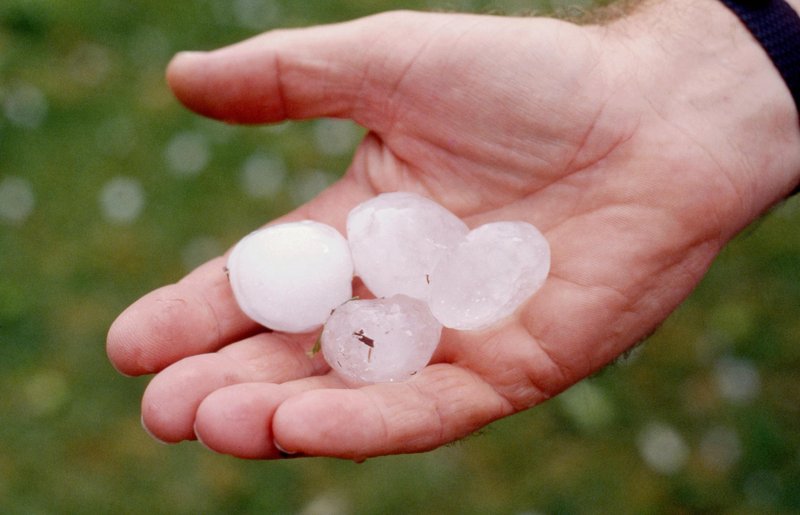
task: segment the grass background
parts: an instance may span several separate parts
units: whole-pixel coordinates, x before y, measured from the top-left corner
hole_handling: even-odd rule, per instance
[[[148,378],[122,378],[107,362],[104,351],[105,331],[118,313],[142,294],[179,277],[259,225],[302,202],[343,172],[361,132],[349,124],[322,120],[260,128],[229,127],[198,118],[182,109],[171,97],[163,81],[164,65],[180,49],[211,49],[271,28],[331,22],[396,8],[550,12],[559,5],[529,2],[338,0],[311,3],[282,0],[202,0],[170,2],[151,0],[2,0],[0,14],[0,512],[28,514],[69,513],[368,513],[798,513],[800,509],[800,208],[797,197],[784,204],[728,247],[693,296],[631,357],[541,407],[495,423],[479,435],[426,454],[375,459],[360,464],[324,459],[250,463],[210,453],[194,442],[167,447],[150,440],[139,425],[139,400]]]

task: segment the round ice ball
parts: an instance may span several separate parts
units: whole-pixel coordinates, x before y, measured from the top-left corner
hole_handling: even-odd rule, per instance
[[[397,294],[402,294],[421,299],[427,299],[429,277],[441,255],[447,250],[458,244],[468,233],[468,228],[460,219],[443,207],[431,200],[416,194],[404,192],[394,192],[379,195],[359,205],[350,212],[347,221],[347,235],[352,253],[356,273],[375,296],[386,297]]]
[[[428,364],[439,342],[442,326],[432,315],[426,302],[403,295],[397,295],[389,298],[350,301],[337,308],[326,323],[321,338],[321,348],[326,361],[346,382],[354,384],[403,381],[411,377]]]
[[[544,237],[533,225],[523,222],[495,222],[478,227],[469,233],[461,244],[445,254],[438,263],[430,277],[430,308],[435,317],[446,327],[462,330],[472,330],[485,328],[510,315],[535,292],[542,286],[548,274],[550,266],[550,252],[548,243]]]
[[[242,239],[234,248],[227,261],[230,283],[237,302],[244,313],[253,320],[273,330],[297,333],[309,331],[322,325],[334,309],[352,297],[353,266],[349,248],[343,236],[333,227],[314,221],[302,221],[271,226],[254,232]]]

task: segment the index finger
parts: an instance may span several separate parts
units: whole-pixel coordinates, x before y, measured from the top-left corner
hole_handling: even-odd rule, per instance
[[[156,372],[186,356],[212,351],[263,329],[245,315],[239,308],[234,298],[225,273],[225,257],[218,257],[197,268],[178,283],[162,287],[142,297],[123,312],[111,326],[107,339],[107,353],[114,366],[122,373],[129,375],[138,375]]]

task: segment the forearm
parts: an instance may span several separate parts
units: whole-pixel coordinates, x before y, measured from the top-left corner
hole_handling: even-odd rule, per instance
[[[643,117],[653,116],[694,139],[703,147],[729,183],[739,217],[730,229],[735,232],[792,191],[800,181],[800,118],[788,88],[765,52],[737,17],[718,0],[654,0],[643,3],[633,14],[600,30],[612,44],[620,44],[618,72],[635,85],[629,94],[638,94],[645,107]],[[790,0],[796,8],[800,0]]]

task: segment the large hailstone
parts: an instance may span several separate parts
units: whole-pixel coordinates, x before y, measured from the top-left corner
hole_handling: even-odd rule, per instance
[[[497,222],[480,226],[469,233],[462,243],[445,254],[438,263],[430,277],[430,308],[435,317],[446,327],[462,330],[482,329],[511,314],[536,291],[542,286],[548,274],[550,265],[550,252],[548,243],[542,234],[532,225],[524,222]]]
[[[439,342],[442,326],[431,314],[426,302],[403,295],[398,295],[388,298],[350,301],[337,308],[326,323],[321,338],[321,349],[327,363],[347,382],[355,384],[402,381],[408,379],[428,364]]]
[[[350,212],[347,221],[347,235],[352,253],[356,274],[361,278],[369,290],[377,297],[386,297],[397,294],[403,294],[420,299],[426,299],[428,294],[428,282],[435,265],[443,253],[458,244],[468,233],[468,228],[460,219],[438,204],[422,196],[405,192],[393,192],[379,195],[359,205]]]
[[[352,296],[353,265],[348,244],[342,235],[333,227],[313,221],[302,221],[276,225],[255,231],[238,242],[230,254],[227,264],[232,289],[237,302],[246,315],[258,323],[274,330],[297,333],[309,331],[323,324],[333,309],[345,302]]]

